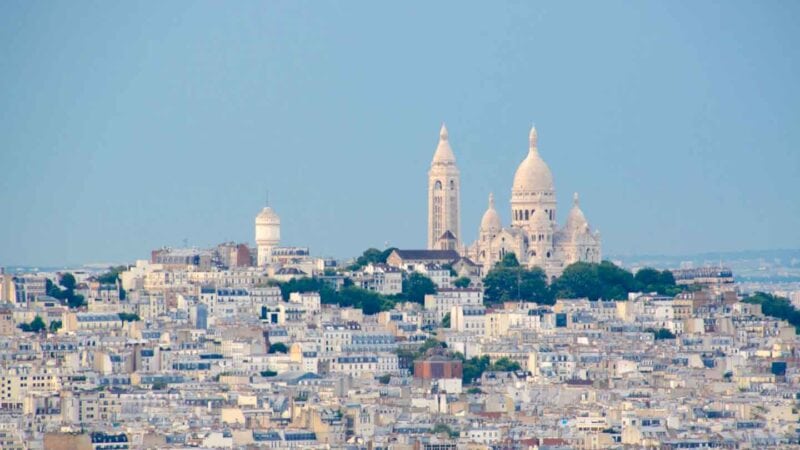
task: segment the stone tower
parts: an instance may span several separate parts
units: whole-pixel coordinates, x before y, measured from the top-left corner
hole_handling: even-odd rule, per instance
[[[460,248],[461,244],[460,213],[459,209],[460,195],[460,178],[454,155],[449,143],[447,129],[443,123],[440,132],[440,139],[433,158],[429,172],[428,203],[428,249],[440,249],[446,246]],[[439,242],[444,238],[447,242]]]
[[[280,218],[274,210],[266,205],[256,217],[255,222],[255,239],[257,246],[257,266],[262,267],[269,265],[273,262],[273,250],[280,242]]]

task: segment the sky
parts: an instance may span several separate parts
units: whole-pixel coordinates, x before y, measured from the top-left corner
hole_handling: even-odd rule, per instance
[[[605,255],[800,248],[800,1],[551,2],[377,2],[365,1],[109,2],[7,0],[0,7],[0,265],[54,265],[133,261],[162,246],[212,246],[223,241],[254,242],[254,217],[268,200],[282,218],[282,244],[308,246],[316,256],[350,257],[369,247],[423,248],[426,242],[427,172],[444,121],[461,171],[461,220],[465,241],[472,242],[492,191],[505,225],[510,221],[509,202],[513,173],[527,153],[529,128],[537,125],[540,153],[553,172],[562,224],[576,191],[591,226],[601,230]]]

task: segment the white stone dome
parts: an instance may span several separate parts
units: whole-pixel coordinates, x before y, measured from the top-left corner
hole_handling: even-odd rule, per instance
[[[530,145],[529,152],[525,159],[519,165],[515,173],[512,188],[512,192],[530,192],[553,191],[554,187],[552,175],[549,168],[539,154],[537,147],[537,133],[535,127],[530,131]]]
[[[448,133],[445,124],[442,124],[440,131],[440,139],[432,161],[432,165],[442,164],[443,165],[454,165],[456,161],[452,148],[450,146],[448,138]]]
[[[487,209],[482,218],[480,227],[481,231],[485,231],[498,232],[502,229],[502,223],[498,213],[497,212],[494,205],[494,199],[493,194],[489,194],[489,204]]]
[[[574,232],[578,231],[581,232],[589,228],[588,222],[579,206],[579,197],[577,193],[575,193],[573,199],[573,206],[570,211],[567,218],[564,229],[569,232]]]
[[[546,213],[542,210],[538,208],[529,219],[529,225],[532,230],[537,230],[537,231],[550,229],[552,224]]]
[[[280,218],[278,215],[271,207],[267,206],[262,209],[255,219],[256,225],[269,225],[280,224]]]

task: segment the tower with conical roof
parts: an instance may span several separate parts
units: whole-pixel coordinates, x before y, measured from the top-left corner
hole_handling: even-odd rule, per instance
[[[440,249],[440,240],[446,238],[449,247],[453,245],[453,236],[456,247],[460,247],[461,237],[459,204],[460,200],[460,175],[456,163],[455,157],[449,142],[446,126],[443,123],[440,132],[439,142],[434,155],[428,175],[428,236],[427,249]]]

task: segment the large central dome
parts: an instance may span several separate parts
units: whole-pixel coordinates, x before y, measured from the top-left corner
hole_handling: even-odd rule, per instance
[[[512,187],[512,192],[530,192],[553,191],[554,187],[552,175],[549,168],[539,154],[537,147],[537,133],[535,127],[530,131],[530,146],[528,154],[518,167],[515,174]]]

